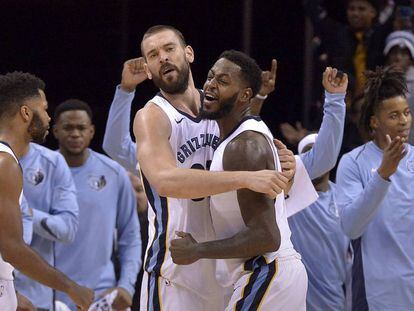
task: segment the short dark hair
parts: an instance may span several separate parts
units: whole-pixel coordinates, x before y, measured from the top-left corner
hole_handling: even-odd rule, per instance
[[[0,75],[0,119],[14,116],[26,100],[40,96],[39,91],[40,90],[44,91],[45,87],[45,83],[39,78],[32,74],[16,71],[4,75]]]
[[[364,73],[367,78],[364,90],[364,101],[361,110],[360,126],[366,134],[371,134],[370,121],[371,117],[375,114],[381,106],[381,104],[384,100],[399,96],[406,97],[407,89],[404,73],[393,65],[388,67],[377,67],[375,71],[368,71]]]
[[[156,33],[166,30],[169,30],[175,33],[179,39],[183,47],[187,46],[187,44],[183,35],[179,30],[172,26],[168,25],[156,25],[151,27],[144,33],[144,34],[141,41],[141,50],[142,56],[146,57],[145,56],[142,49],[142,45],[144,40],[148,37],[155,34]]]
[[[348,7],[350,3],[356,1],[363,1],[369,3],[376,11],[378,16],[378,14],[381,8],[381,5],[379,0],[349,0],[347,1],[347,5]]]
[[[93,116],[91,108],[87,103],[81,100],[77,99],[68,99],[59,104],[55,109],[54,114],[54,122],[56,123],[61,114],[67,111],[79,110],[84,111],[87,113],[92,123],[92,118]]]
[[[241,69],[242,78],[253,91],[252,97],[256,96],[260,89],[262,81],[261,80],[261,76],[262,72],[255,60],[250,57],[246,54],[242,52],[234,50],[227,50],[222,53],[219,58],[224,58],[232,62],[240,67]]]

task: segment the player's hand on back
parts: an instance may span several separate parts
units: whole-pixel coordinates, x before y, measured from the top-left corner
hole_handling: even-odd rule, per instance
[[[293,178],[296,171],[296,162],[295,157],[293,152],[286,147],[280,140],[274,139],[274,143],[277,149],[278,154],[280,163],[281,165],[282,171],[289,180]]]
[[[133,59],[129,60],[124,63],[122,74],[121,87],[124,91],[131,92],[135,90],[136,86],[146,80],[148,77],[145,70],[145,61],[143,57]]]
[[[345,93],[347,89],[348,83],[348,78],[347,74],[340,71],[335,68],[327,67],[323,74],[322,82],[323,86],[327,92],[332,93]]]
[[[256,192],[263,193],[267,194],[269,197],[274,198],[288,187],[289,179],[282,173],[272,170],[261,170],[259,171],[254,171],[248,172],[250,176],[248,176],[246,180],[247,186],[246,188]]]
[[[177,231],[176,234],[179,238],[171,241],[170,250],[173,262],[179,265],[186,265],[191,264],[195,262],[200,258],[197,256],[196,251],[197,241],[193,238],[191,234],[179,231]]]
[[[77,307],[78,310],[88,310],[89,306],[93,303],[94,297],[94,291],[86,287],[73,283],[67,292],[68,295]]]

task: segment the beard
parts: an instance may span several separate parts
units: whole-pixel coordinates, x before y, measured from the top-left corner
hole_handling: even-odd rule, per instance
[[[220,107],[217,111],[209,112],[205,110],[204,109],[204,105],[202,105],[200,111],[199,116],[202,118],[200,119],[217,120],[227,116],[232,110],[235,105],[237,99],[238,93],[236,93],[230,98],[220,103]]]
[[[30,124],[29,123],[28,132],[33,142],[40,144],[44,142],[46,137],[46,133],[47,133],[49,127],[48,125],[44,125],[40,117],[38,112],[34,111],[33,112],[33,117]]]
[[[180,70],[177,66],[172,65],[177,72],[178,76],[176,81],[170,83],[165,81],[161,78],[162,74],[161,73],[157,76],[153,75],[153,81],[156,86],[160,89],[166,93],[171,94],[180,94],[184,93],[188,86],[189,78],[189,65],[186,61],[183,66]],[[162,66],[160,72],[161,72],[163,68]]]

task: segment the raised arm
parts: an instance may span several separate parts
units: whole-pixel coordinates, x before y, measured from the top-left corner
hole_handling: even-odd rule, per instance
[[[190,264],[199,259],[204,258],[218,259],[237,258],[245,258],[257,256],[269,252],[276,251],[280,246],[281,236],[277,225],[275,213],[274,201],[263,194],[246,189],[237,190],[237,199],[240,210],[245,226],[245,228],[231,237],[225,239],[201,243],[197,243],[189,233],[181,232],[177,235],[183,239],[172,240],[170,249],[172,256],[174,262],[178,264]],[[254,132],[244,132],[227,145],[224,153],[223,162],[223,166],[224,170],[234,171],[244,169],[252,171],[267,169],[275,169],[272,151],[267,141],[261,134]]]
[[[261,111],[264,101],[270,93],[274,91],[275,87],[277,67],[277,63],[276,59],[272,59],[271,68],[270,70],[262,71],[262,82],[261,87],[258,93],[255,97],[251,99],[252,106],[251,107],[251,113],[255,115],[259,115]]]
[[[159,195],[180,198],[198,198],[239,189],[246,188],[259,192],[265,193],[272,197],[276,197],[282,190],[278,173],[274,171],[242,172],[212,172],[200,170],[177,168],[174,154],[169,143],[169,137],[171,133],[171,125],[166,115],[158,106],[150,103],[138,112],[134,121],[134,132],[137,143],[137,157],[142,171],[149,182],[156,190]]]
[[[109,112],[103,140],[103,148],[108,155],[123,166],[126,170],[133,172],[137,172],[136,145],[132,139],[130,131],[130,123],[131,105],[134,98],[136,86],[146,80],[147,76],[143,68],[144,62],[142,58],[132,59],[125,62],[123,67],[121,84],[117,88]]]
[[[22,226],[20,209],[19,204],[19,197],[22,186],[22,176],[20,168],[14,159],[9,155],[2,153],[0,156],[0,169],[2,173],[0,177],[0,252],[4,260],[8,262],[14,267],[29,277],[45,285],[64,292],[68,294],[74,302],[84,310],[93,302],[93,292],[86,288],[78,285],[72,281],[63,274],[49,265],[28,246],[24,242],[22,236]]]
[[[64,158],[59,154],[56,166],[54,170],[54,174],[52,183],[54,188],[53,192],[50,212],[48,213],[36,209],[32,209],[33,213],[33,228],[34,232],[45,238],[53,241],[57,241],[65,243],[69,243],[74,240],[78,227],[79,208],[76,195],[76,190],[70,170]]]
[[[314,179],[321,176],[332,169],[335,165],[339,154],[342,142],[344,127],[346,108],[344,101],[348,82],[347,75],[339,76],[336,69],[327,67],[323,75],[323,79],[322,83],[325,89],[325,93],[324,114],[321,126],[315,143],[309,151],[300,155],[302,161],[311,179]]]
[[[338,188],[337,203],[340,210],[342,228],[347,236],[352,239],[356,239],[362,235],[369,224],[374,217],[391,184],[389,177],[394,173],[398,166],[400,160],[405,156],[404,145],[400,140],[394,139],[384,151],[383,159],[381,165],[376,172],[374,172],[372,178],[364,185],[362,181],[362,177],[355,160],[351,158],[350,154],[345,154],[340,161],[337,174],[337,180]]]

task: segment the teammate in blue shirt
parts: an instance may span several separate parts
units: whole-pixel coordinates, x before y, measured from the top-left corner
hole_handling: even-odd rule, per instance
[[[395,311],[412,310],[414,305],[414,190],[414,147],[405,143],[409,135],[411,123],[411,115],[406,98],[406,86],[403,74],[392,68],[379,68],[374,72],[368,72],[361,118],[361,124],[372,140],[344,155],[339,164],[337,175],[338,194],[337,202],[341,215],[342,230],[353,240],[355,255],[352,274],[353,310],[391,310]]]
[[[63,157],[58,153],[40,145],[31,142],[28,151],[20,160],[23,170],[23,191],[28,203],[29,207],[33,213],[33,236],[30,246],[34,249],[51,265],[55,265],[55,257],[54,242],[58,241],[68,243],[73,242],[78,226],[78,204],[76,198],[76,191],[70,171]],[[29,299],[37,308],[46,309],[48,310],[53,308],[53,290],[17,272],[16,275],[16,289]]]
[[[67,100],[58,106],[55,111],[55,125],[53,129],[54,134],[59,142],[59,150],[65,158],[71,170],[78,192],[78,200],[80,212],[78,233],[72,245],[57,243],[56,248],[56,266],[81,284],[86,284],[95,290],[97,295],[117,289],[118,294],[113,304],[114,309],[124,309],[131,306],[136,278],[141,265],[141,243],[135,196],[132,186],[125,170],[117,163],[107,157],[88,148],[94,133],[91,109],[87,104],[79,100]],[[114,264],[111,260],[114,246],[117,251],[120,264],[120,277],[116,277]],[[69,304],[69,297],[59,291],[57,299]],[[70,305],[72,310],[76,310],[74,305]],[[114,242],[114,233],[116,237]]]
[[[294,246],[301,255],[308,273],[307,311],[334,310],[340,311],[351,309],[348,303],[350,275],[352,260],[352,254],[349,249],[350,241],[342,231],[336,201],[337,185],[329,180],[329,171],[323,175],[312,180],[319,197],[316,202],[288,219],[292,234],[291,238]],[[314,146],[321,143],[320,139],[323,133],[321,128],[321,135],[313,134],[308,135],[300,142],[298,151],[302,159],[305,155],[309,155]],[[304,161],[305,167],[309,168],[309,162]]]

